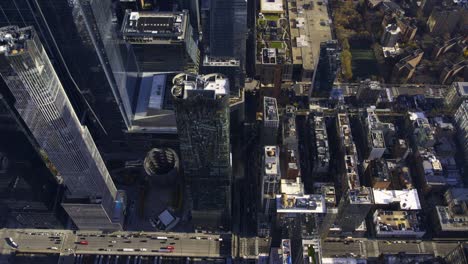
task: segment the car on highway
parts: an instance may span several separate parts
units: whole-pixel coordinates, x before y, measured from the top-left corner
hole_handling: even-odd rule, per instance
[[[81,240],[83,241],[79,241],[79,244],[82,245],[87,245],[90,243],[86,240]]]
[[[58,248],[56,247],[50,247],[47,249],[54,250],[58,250]]]
[[[15,248],[18,248],[18,244],[10,237],[7,237],[6,240],[9,245]]]
[[[176,248],[173,246],[167,246],[166,248],[170,250],[174,250]]]
[[[113,240],[109,242],[112,243],[114,244],[117,243],[115,240]]]

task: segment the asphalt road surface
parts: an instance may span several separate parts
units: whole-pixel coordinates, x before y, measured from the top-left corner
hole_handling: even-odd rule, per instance
[[[207,257],[219,257],[229,253],[230,243],[230,235],[223,236],[210,234],[170,233],[138,233],[118,232],[110,234],[104,234],[97,232],[77,232],[75,235],[72,231],[64,230],[14,230],[4,229],[0,231],[3,241],[0,245],[1,253],[6,253],[17,250],[7,242],[5,238],[10,237],[20,246],[16,249],[20,252],[34,252],[70,254],[97,254],[130,255],[134,254],[143,255],[180,256]],[[80,244],[80,241],[86,241],[87,245]]]

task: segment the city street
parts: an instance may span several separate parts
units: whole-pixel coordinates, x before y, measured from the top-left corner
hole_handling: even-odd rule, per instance
[[[74,235],[71,231],[53,230],[14,230],[2,229],[0,234],[4,241],[0,246],[3,254],[16,250],[6,242],[5,238],[10,237],[17,243],[19,252],[42,253],[81,254],[98,254],[131,255],[135,254],[142,255],[159,255],[182,256],[205,257],[218,257],[230,253],[230,236],[211,235],[203,234],[177,233],[134,233],[118,232],[110,234],[102,234],[98,232],[79,232]],[[86,241],[88,245],[79,244],[79,241]]]

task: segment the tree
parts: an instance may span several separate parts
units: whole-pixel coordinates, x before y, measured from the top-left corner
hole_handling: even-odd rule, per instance
[[[341,62],[344,76],[347,80],[351,80],[353,76],[352,69],[352,55],[350,51],[348,50],[343,50],[341,54]]]

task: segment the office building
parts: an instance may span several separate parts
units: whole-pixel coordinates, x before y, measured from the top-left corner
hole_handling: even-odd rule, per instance
[[[326,207],[323,195],[294,195],[282,194],[276,196],[276,206],[278,214],[289,214],[285,217],[291,217],[291,214],[299,214],[322,213],[326,213]],[[282,216],[280,215],[277,217],[281,218]]]
[[[401,33],[401,29],[396,25],[398,24],[390,24],[385,27],[380,41],[383,48],[384,47],[395,47],[400,38]]]
[[[261,211],[258,218],[257,229],[258,236],[265,237],[270,236],[272,219],[276,206],[276,195],[279,194],[281,177],[280,162],[279,158],[280,154],[278,146],[265,146],[263,156],[263,167],[260,181],[261,185],[260,200],[260,205]]]
[[[119,90],[104,49],[98,28],[103,28],[103,35],[108,36],[107,43],[116,43],[111,36],[115,36],[111,4],[111,0],[93,1],[93,11],[89,9],[91,4],[88,0],[70,2],[64,1],[41,1],[15,0],[2,3],[0,15],[0,26],[17,25],[21,27],[33,26],[37,33],[66,91],[68,96],[80,119],[85,117],[90,119],[90,128],[102,135],[107,135],[105,139],[122,144],[123,130],[130,126],[130,121],[126,113],[130,108],[128,103],[125,108],[121,93],[127,88],[131,91],[131,77],[128,87]],[[118,54],[126,49],[122,46],[122,50],[112,48],[113,53],[108,55],[113,57],[113,61],[120,60]],[[124,85],[126,78],[125,71],[118,69],[119,83]],[[126,64],[128,71],[135,72],[130,56],[122,56],[129,59]],[[109,149],[111,144],[106,144],[105,149]],[[92,17],[96,13],[96,20]]]
[[[375,107],[371,107],[366,109],[367,115],[367,117],[365,121],[367,126],[367,131],[381,131],[384,139],[385,146],[392,146],[394,143],[396,131],[395,125],[392,123],[386,123],[381,121],[378,116],[375,110],[376,110]]]
[[[208,54],[213,57],[230,57],[239,60],[243,69],[245,64],[247,31],[247,1],[243,0],[210,0],[209,46]]]
[[[217,57],[205,56],[200,70],[202,74],[206,74],[219,73],[225,75],[229,79],[230,85],[230,95],[233,97],[242,97],[242,90],[245,84],[245,75],[240,60],[238,59],[226,57]]]
[[[257,18],[255,53],[256,62],[255,68],[256,74],[260,80],[262,88],[271,88],[278,94],[279,89],[289,89],[293,87],[298,89],[294,89],[296,96],[311,96],[314,73],[320,57],[320,43],[332,40],[330,26],[326,21],[328,21],[327,5],[323,5],[319,8],[311,8],[315,3],[311,0],[307,0],[293,4],[284,4],[284,1],[276,0],[272,1],[268,0],[262,0]],[[322,21],[321,27],[316,27],[311,22],[310,17],[314,17]],[[325,75],[324,80],[329,81]]]
[[[366,229],[365,218],[373,205],[373,200],[371,188],[367,187],[361,186],[357,164],[358,160],[356,146],[353,139],[349,118],[346,113],[339,113],[337,117],[337,125],[340,148],[340,154],[343,158],[339,170],[341,174],[341,179],[340,179],[342,195],[338,207],[338,213],[335,224],[336,228],[341,234],[362,235]]]
[[[218,74],[213,74],[201,76],[189,74],[179,74],[173,78],[174,85],[172,89],[173,100],[176,116],[178,134],[180,142],[181,160],[191,199],[193,221],[196,227],[200,226],[203,229],[229,229],[229,221],[231,213],[231,160],[229,132],[229,81],[225,76]]]
[[[278,140],[279,120],[279,115],[278,111],[277,102],[275,98],[269,97],[264,97],[263,102],[264,110],[263,117],[262,138],[264,145],[269,145],[276,144]]]
[[[113,222],[117,191],[101,157],[87,128],[81,125],[49,60],[35,30],[31,27],[21,28],[13,26],[2,28],[0,32],[1,46],[1,75],[16,100],[14,106],[40,147],[42,157],[53,165],[57,172],[57,177],[62,178],[71,196],[90,197],[100,206],[100,214],[104,217],[94,220],[92,215],[85,219],[73,218],[73,213],[67,210],[66,204],[63,205],[76,225],[80,228],[93,229],[121,229],[121,222]]]
[[[455,7],[435,7],[432,11],[427,21],[427,27],[429,32],[433,35],[438,35],[451,34],[456,28],[458,24],[462,17],[462,12],[461,8]]]
[[[323,91],[328,93],[332,88],[341,64],[340,58],[341,50],[340,46],[336,40],[329,40],[331,41],[322,42],[320,45],[320,55],[316,71],[313,78],[314,84],[313,93],[316,94]]]
[[[50,169],[46,165],[39,154],[37,144],[22,120],[18,113],[14,108],[11,99],[3,89],[8,89],[0,78],[0,132],[1,136],[0,141],[0,227],[25,228],[63,228],[62,219],[54,206],[55,199],[61,199],[63,191]],[[5,96],[1,95],[5,92]]]
[[[319,228],[319,234],[321,238],[326,238],[330,232],[330,228],[334,225],[338,213],[336,193],[334,183],[327,183],[316,182],[314,185],[314,193],[323,195],[325,200],[326,206],[326,213],[318,215],[317,220],[317,224]]]
[[[372,189],[372,193],[375,205],[380,208],[389,209],[396,206],[399,210],[420,210],[422,209],[417,190],[415,189],[391,190],[377,189]]]
[[[458,264],[467,264],[468,262],[468,244],[464,243],[460,243],[455,249],[444,257],[444,261],[447,263]]]
[[[414,211],[392,211],[377,209],[373,215],[373,222],[375,226],[375,231],[376,237],[399,238],[421,238],[425,233],[425,229],[423,223],[423,219],[422,215],[418,212]]]
[[[366,178],[370,179],[371,185],[373,188],[384,189],[388,189],[391,184],[391,172],[388,165],[386,160],[382,159],[374,159],[370,160],[364,160],[364,170],[365,168],[364,174]]]
[[[377,102],[379,98],[383,91],[383,88],[382,88],[380,83],[376,81],[371,81],[367,80],[365,81],[360,83],[359,87],[357,91],[356,97],[358,104],[370,106],[371,105],[376,105]]]
[[[457,135],[460,143],[465,155],[465,161],[468,161],[468,101],[463,101],[458,108],[455,113],[455,123],[457,130]]]
[[[412,137],[417,146],[421,148],[431,148],[435,145],[436,141],[435,129],[429,122],[429,121],[423,112],[409,112],[408,114],[409,120],[413,129]]]
[[[272,210],[275,208],[274,203],[277,195],[280,189],[281,173],[280,169],[279,150],[279,146],[264,146],[264,169],[262,172],[262,198],[261,205],[263,209],[263,213],[268,216],[272,216]]]
[[[414,18],[406,17],[397,17],[396,20],[396,24],[401,31],[400,35],[400,39],[404,42],[409,42],[413,41],[415,36],[416,36],[417,30],[418,28],[416,24],[416,20]]]
[[[336,218],[336,224],[339,229],[341,234],[346,234],[354,236],[361,236],[365,232],[366,228],[365,220],[367,216],[371,209],[374,205],[372,194],[372,189],[368,187],[356,187],[353,189],[349,189],[344,193],[338,206],[338,214]]]
[[[411,52],[410,53],[410,54],[403,58],[397,63],[396,63],[392,72],[392,76],[391,77],[393,82],[405,83],[410,79],[411,79],[415,71],[417,65],[419,65],[424,53],[422,50],[418,49]]]
[[[435,60],[439,58],[442,55],[454,49],[457,51],[463,51],[465,48],[467,44],[467,40],[465,40],[462,36],[458,36],[448,40],[444,40],[441,38],[436,38],[432,52],[431,57]]]
[[[178,12],[160,12],[146,11],[134,12],[127,9],[122,25],[122,36],[125,41],[131,44],[138,64],[139,71],[146,72],[184,72],[197,73],[199,68],[200,58],[199,52],[193,29],[189,19],[189,11],[185,10]]]
[[[322,111],[314,111],[309,117],[309,123],[311,128],[312,136],[312,144],[311,151],[313,160],[312,165],[312,169],[313,177],[319,177],[324,175],[328,173],[329,169],[330,159],[330,151],[328,137],[326,122],[325,118]]]
[[[438,235],[453,236],[461,236],[465,237],[468,230],[468,190],[465,188],[451,188],[445,192],[444,196],[446,204],[446,206],[436,206],[433,219],[435,224],[435,230]]]
[[[468,82],[454,82],[450,87],[449,91],[445,98],[446,102],[446,104],[452,111],[456,111],[462,105],[465,100],[468,100]]]

